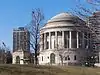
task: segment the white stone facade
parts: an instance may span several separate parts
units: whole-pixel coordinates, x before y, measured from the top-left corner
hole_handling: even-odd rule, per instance
[[[12,59],[12,64],[29,64],[29,63],[30,59],[29,61],[30,55],[30,54],[31,53],[27,52],[20,50],[19,50],[14,52],[13,52],[12,56],[13,60]]]
[[[89,31],[87,27],[85,26],[85,22],[81,20],[77,17],[67,13],[61,13],[57,15],[50,19],[47,23],[40,31],[40,47],[39,64],[42,65],[48,64],[57,65],[61,64],[70,65],[80,65],[84,63],[86,61],[84,60],[86,56],[86,49],[87,51],[90,47],[91,41],[89,41],[89,40],[91,36],[89,33]]]

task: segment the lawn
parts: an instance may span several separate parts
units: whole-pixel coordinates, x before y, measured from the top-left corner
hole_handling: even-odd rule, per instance
[[[100,75],[100,68],[85,67],[80,67],[70,66],[64,67],[50,66],[41,66],[27,65],[9,65],[1,64],[0,67],[0,75]]]

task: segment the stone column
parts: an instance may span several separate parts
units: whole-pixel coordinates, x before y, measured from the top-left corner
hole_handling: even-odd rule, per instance
[[[44,33],[44,49],[46,49],[46,33]]]
[[[82,48],[85,48],[84,39],[84,31],[82,34]]]
[[[40,34],[40,51],[44,50],[43,49],[43,44],[44,46],[43,42],[44,43],[43,41],[44,37],[43,39],[43,34]]]
[[[77,31],[76,35],[77,41],[77,48],[79,48],[79,35]]]
[[[69,48],[71,48],[71,38],[72,40],[71,35],[71,31],[69,31]]]
[[[49,49],[51,49],[51,32],[49,32]]]
[[[55,31],[55,48],[58,48],[58,40],[57,31]]]
[[[62,46],[64,49],[64,31],[62,31]]]

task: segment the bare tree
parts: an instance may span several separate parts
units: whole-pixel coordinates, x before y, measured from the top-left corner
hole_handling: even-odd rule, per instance
[[[59,52],[59,56],[61,61],[61,64],[64,65],[65,58],[67,57],[67,61],[68,59],[68,56],[66,56],[68,53],[66,53],[70,51],[68,50],[66,51],[62,49],[63,50],[57,51]],[[68,63],[69,62],[67,62],[67,63]]]
[[[99,6],[100,8],[100,0],[75,0],[76,2],[76,7],[73,9],[71,9],[71,13],[78,16],[79,17],[84,20],[87,20],[89,16],[93,14],[95,11],[99,11],[100,10]],[[84,1],[86,5],[83,4]]]
[[[29,30],[30,34],[30,45],[34,51],[35,53],[35,63],[37,66],[38,62],[38,58],[37,57],[39,48],[39,44],[40,32],[41,23],[44,18],[43,14],[39,8],[38,9],[34,9],[32,12],[32,20],[30,24],[25,27]]]
[[[69,51],[69,49],[65,50],[64,48],[65,47],[59,44],[57,44],[55,48],[56,49],[55,52],[56,50],[59,56],[60,60],[61,63],[59,64],[64,65],[64,62],[66,56],[68,61],[68,57],[66,55],[67,55]],[[66,54],[66,53],[67,53],[67,54]]]
[[[57,46],[56,51],[57,51],[60,58],[61,64],[63,65],[64,56],[64,52],[63,47],[60,48],[59,46],[61,45],[57,44]]]
[[[0,63],[5,64],[7,64],[7,57],[9,56],[10,58],[13,57],[8,55],[7,56],[8,48],[6,46],[6,45],[3,41],[0,46]],[[9,52],[10,52],[10,51],[9,50]],[[10,61],[10,63],[11,63],[11,62]]]
[[[85,21],[86,23],[87,28],[89,28],[90,32],[91,35],[92,33],[92,38],[90,39],[93,43],[93,45],[97,45],[95,44],[98,40],[98,43],[100,41],[100,37],[99,37],[98,33],[100,33],[99,29],[100,31],[99,25],[100,23],[97,21],[99,20],[98,15],[96,16],[94,12],[99,11],[100,11],[100,0],[80,0],[76,0],[77,4],[76,2],[76,8],[74,9],[72,9],[72,14],[76,15]],[[83,1],[86,3],[86,7],[83,3],[82,5],[82,1]],[[93,49],[93,53],[94,55],[94,51]]]

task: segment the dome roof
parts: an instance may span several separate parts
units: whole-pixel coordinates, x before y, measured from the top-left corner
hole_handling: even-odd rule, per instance
[[[74,20],[78,19],[78,17],[76,16],[74,16],[69,13],[64,12],[64,13],[57,14],[57,15],[53,17],[49,20],[48,21],[44,26],[43,28],[47,28],[58,27],[63,27],[68,26],[66,27],[71,26],[75,26],[77,24],[74,24]]]
[[[68,20],[72,18],[70,17],[75,17],[69,13],[64,12],[64,13],[57,14],[57,15],[53,17],[49,20],[48,19],[48,23],[51,22],[60,21],[64,20]]]

